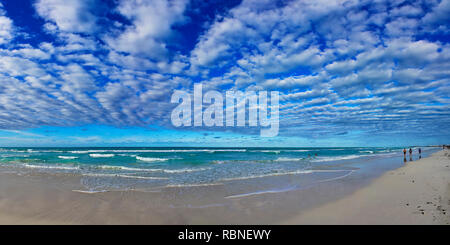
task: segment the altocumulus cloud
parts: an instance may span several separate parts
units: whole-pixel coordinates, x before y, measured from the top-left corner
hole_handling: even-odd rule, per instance
[[[450,1],[398,1],[316,0],[286,1],[253,0],[207,3],[194,0],[131,0],[105,1],[21,0],[19,5],[0,0],[0,129],[16,130],[46,126],[73,126],[91,124],[109,125],[117,127],[157,125],[170,128],[170,113],[174,106],[169,99],[174,89],[191,91],[194,83],[202,81],[205,89],[277,90],[281,92],[280,135],[319,138],[350,135],[357,131],[362,139],[369,134],[390,137],[412,132],[423,137],[450,138],[450,43]],[[22,12],[17,11],[21,3],[30,6]]]

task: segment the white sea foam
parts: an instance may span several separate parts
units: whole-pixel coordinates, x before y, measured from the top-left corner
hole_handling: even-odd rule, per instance
[[[146,157],[136,156],[136,159],[142,161],[149,162],[162,161],[166,161],[170,159],[165,158],[160,158]]]
[[[257,152],[272,153],[279,154],[282,152],[278,150],[261,150],[259,151],[255,151]]]
[[[301,161],[305,159],[301,158],[292,158],[284,157],[280,157],[275,160],[276,161],[280,162],[287,161]]]
[[[97,190],[99,191],[91,190],[73,190],[71,191],[76,192],[88,194],[93,194],[98,193],[109,192],[106,190]]]
[[[209,169],[211,168],[186,168],[182,169],[171,169],[173,170],[166,169],[161,170],[166,173],[184,173],[189,172],[204,171]]]
[[[228,196],[224,198],[230,199],[245,197],[257,195],[275,193],[287,192],[288,191],[294,190],[299,187],[295,186],[290,186],[290,187],[279,189],[274,189],[264,190],[253,192],[240,194]],[[326,179],[315,182],[316,183],[320,183],[332,181],[344,178],[348,176],[354,172],[354,170],[315,170],[312,172],[349,172],[341,176]]]
[[[321,162],[332,161],[347,160],[352,159],[359,158],[365,155],[349,155],[347,156],[342,156],[324,157],[319,157],[310,161],[315,162]]]
[[[30,157],[30,155],[22,154],[24,155],[10,154],[2,154],[1,157],[24,157],[22,158]]]
[[[95,166],[95,167],[103,169],[118,169],[128,171],[134,171],[151,172],[159,172],[164,170],[162,169],[152,169],[140,168],[136,168],[120,166],[105,165],[101,165],[99,166]]]
[[[175,184],[167,185],[164,187],[169,188],[174,188],[191,187],[199,187],[212,186],[223,185],[223,183],[199,183],[197,184]]]
[[[90,157],[95,158],[106,158],[113,157],[116,155],[112,154],[89,154]]]
[[[255,175],[238,177],[224,178],[223,178],[218,181],[226,181],[241,180],[250,179],[267,177],[274,176],[292,175],[297,174],[309,174],[315,172],[314,170],[298,170],[296,171],[284,172],[268,173],[270,174]]]
[[[215,160],[210,163],[219,164],[223,164],[226,162],[222,160]]]
[[[371,151],[358,151],[361,153],[367,153],[372,154],[375,152]]]
[[[151,149],[145,150],[125,150],[121,149],[117,150],[110,149],[106,150],[95,149],[97,150],[81,150],[69,151],[69,153],[81,154],[94,153],[110,153],[108,152],[117,153],[167,153],[188,152],[212,152],[210,153],[217,152],[245,152],[248,150],[244,149],[155,149],[149,150]]]
[[[284,150],[282,151],[289,152],[308,152],[312,150]]]
[[[132,157],[136,157],[138,155],[132,154],[117,154],[120,156]]]
[[[79,167],[75,166],[59,166],[41,165],[34,165],[24,164],[23,166],[27,168],[42,169],[49,169],[66,170],[79,170]]]
[[[58,156],[58,158],[63,159],[75,159],[79,157],[74,156]]]
[[[299,170],[287,172],[280,172],[265,174],[260,175],[242,176],[243,177],[225,178],[218,180],[220,181],[224,181],[241,180],[250,179],[267,177],[276,176],[290,175],[301,174],[308,174],[322,172],[343,172],[354,171],[352,170],[344,170],[346,169],[340,170],[342,169],[334,170],[306,170],[302,169],[304,170]]]
[[[157,180],[164,180],[169,178],[163,177],[159,177],[141,176],[137,176],[121,174],[112,174],[94,173],[86,173],[82,175],[84,176],[95,177],[112,177],[127,178],[138,179]]]
[[[95,167],[103,169],[114,169],[127,171],[146,172],[154,172],[173,173],[182,173],[193,172],[202,171],[210,169],[211,168],[193,168],[173,169],[156,169],[140,168],[136,168],[120,166],[105,165],[101,165],[99,166],[95,166]]]

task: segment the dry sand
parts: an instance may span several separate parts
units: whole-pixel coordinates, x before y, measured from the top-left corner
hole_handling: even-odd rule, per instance
[[[21,176],[11,173],[0,173],[0,224],[449,224],[450,194],[450,150],[443,150],[419,161],[408,162],[405,166],[389,172],[360,188],[357,184],[362,181],[347,179],[326,183],[309,188],[279,193],[272,193],[239,199],[223,199],[226,188],[222,186],[199,189],[194,188],[187,190],[172,188],[159,192],[118,191],[90,194],[71,191],[79,187],[80,177],[73,175],[50,176],[43,174]],[[201,208],[189,206],[194,203],[206,206]],[[351,185],[354,189],[343,187]],[[214,205],[219,202],[224,205]]]
[[[368,186],[362,188],[350,195],[338,200],[306,211],[282,223],[287,224],[450,224],[450,150],[446,149],[435,153],[430,157],[408,163],[403,167],[386,173]]]

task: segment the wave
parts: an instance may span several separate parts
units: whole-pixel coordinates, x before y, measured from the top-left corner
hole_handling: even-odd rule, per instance
[[[71,191],[76,192],[88,194],[92,194],[99,193],[108,192],[108,190],[97,190],[99,191],[91,190],[73,190]]]
[[[29,149],[25,150],[13,149],[0,149],[0,152],[11,152],[26,153],[24,152],[31,153],[60,153],[65,151],[59,150],[53,150],[35,149]]]
[[[81,168],[74,166],[58,166],[40,165],[34,165],[24,164],[23,166],[27,168],[42,169],[51,169],[68,170],[78,170]]]
[[[112,169],[130,171],[134,171],[151,172],[158,172],[163,170],[161,169],[151,169],[139,168],[135,168],[120,166],[105,165],[101,165],[99,166],[95,166],[95,168],[108,169]]]
[[[58,156],[58,158],[63,159],[75,159],[79,157],[74,156]]]
[[[57,150],[27,150],[27,152],[36,153],[61,153],[65,151]]]
[[[234,195],[228,196],[224,197],[228,199],[229,199],[245,197],[257,195],[275,193],[280,193],[294,190],[298,188],[298,186],[289,186],[289,187],[278,189],[272,189],[259,191]],[[354,170],[315,170],[312,172],[340,172],[347,171],[349,172],[341,176],[326,179],[318,181],[315,183],[320,183],[332,181],[344,178],[348,176],[354,172]]]
[[[169,178],[163,177],[157,177],[141,176],[137,176],[121,174],[111,174],[93,173],[86,173],[82,175],[84,176],[95,177],[111,177],[128,178],[137,179],[156,180],[165,180]]]
[[[157,150],[114,150],[110,149],[112,150],[81,150],[69,151],[69,153],[79,154],[96,153],[106,153],[110,152],[117,153],[166,153],[187,152],[212,152],[210,153],[219,152],[245,152],[248,150],[244,149],[184,149],[186,150],[180,149],[173,149],[163,150],[165,149]]]
[[[174,188],[191,187],[199,187],[210,186],[214,186],[223,185],[223,183],[201,183],[197,184],[175,184],[167,185],[164,187],[169,188]]]
[[[305,159],[301,158],[292,158],[284,157],[280,157],[278,158],[274,161],[279,161],[277,162],[284,161],[301,161]]]
[[[136,159],[142,161],[149,162],[162,161],[166,161],[170,159],[162,158],[158,158],[148,157],[144,157],[136,156]]]
[[[128,171],[147,172],[154,172],[173,173],[182,173],[193,172],[202,171],[210,169],[211,168],[194,168],[174,169],[156,169],[140,168],[136,168],[120,166],[105,165],[101,165],[99,166],[95,166],[96,168],[107,169],[112,169]]]
[[[165,169],[161,170],[166,173],[182,173],[191,172],[204,171],[209,169],[211,168],[191,168],[193,169],[187,168],[183,168],[185,169],[172,169],[174,170]]]
[[[135,157],[138,155],[132,154],[118,154],[120,156],[131,157]]]
[[[244,176],[240,177],[224,178],[223,178],[218,181],[226,181],[241,180],[250,179],[267,177],[274,176],[292,175],[297,174],[309,174],[315,172],[314,170],[296,170],[298,171],[285,172],[281,172],[266,174],[258,175]]]
[[[372,154],[375,152],[373,151],[368,150],[366,151],[358,151],[361,153],[367,153]]]
[[[14,157],[24,157],[22,158],[30,157],[30,155],[24,155],[26,154],[22,155],[8,154],[4,154],[0,156],[3,157],[7,157],[5,158]]]
[[[90,157],[95,158],[106,158],[113,157],[116,155],[112,154],[89,154]]]
[[[325,172],[344,172],[355,171],[353,170],[340,169],[334,170],[306,170],[302,169],[304,170],[299,170],[287,172],[280,172],[267,174],[257,175],[245,176],[241,177],[227,178],[220,179],[219,181],[224,181],[241,180],[250,179],[267,177],[276,176],[290,175],[301,174],[307,174]]]
[[[285,152],[308,152],[313,150],[282,150]]]
[[[279,150],[261,150],[259,151],[254,151],[256,152],[271,153],[279,154],[282,152]]]
[[[321,162],[332,161],[347,160],[352,159],[359,158],[365,155],[349,155],[347,156],[342,156],[324,157],[319,157],[310,161],[315,162]]]
[[[212,161],[211,162],[211,163],[216,164],[223,164],[227,162],[223,160],[214,160]]]

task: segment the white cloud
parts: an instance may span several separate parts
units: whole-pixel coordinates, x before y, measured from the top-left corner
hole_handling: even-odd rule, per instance
[[[43,18],[56,24],[58,30],[65,32],[84,33],[92,33],[98,30],[99,26],[97,24],[98,17],[95,13],[95,4],[99,1],[95,0],[85,0],[81,1],[77,0],[38,0],[35,4],[36,12]],[[55,31],[54,25],[46,25],[50,31]]]
[[[450,30],[448,23],[450,22],[450,0],[442,0],[438,5],[433,7],[432,11],[428,13],[422,18],[422,22],[427,26],[426,30],[432,32],[436,32],[441,31],[445,33],[449,32]]]
[[[131,25],[126,27],[126,29],[117,36],[107,36],[105,39],[108,44],[117,51],[126,52],[135,55],[158,59],[164,58],[167,54],[166,41],[171,35],[172,31],[172,26],[185,20],[183,13],[188,2],[185,0],[170,1],[166,0],[156,0],[152,1],[142,0],[121,0],[117,9],[119,13],[131,21]]]
[[[3,6],[0,2],[0,45],[8,43],[9,41],[13,39],[14,35],[13,36],[14,28],[13,23],[11,19],[6,16],[6,12],[3,8]]]

